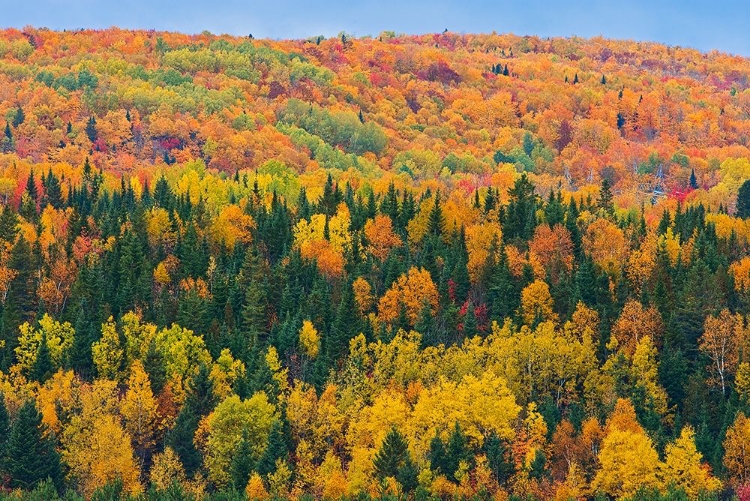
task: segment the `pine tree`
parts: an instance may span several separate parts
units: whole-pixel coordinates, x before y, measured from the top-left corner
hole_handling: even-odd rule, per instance
[[[691,174],[689,180],[689,186],[693,189],[698,189],[698,185],[697,180],[694,169],[691,169]]]
[[[59,181],[50,169],[47,176],[44,180],[45,193],[46,197],[45,198],[47,203],[57,209],[62,208],[63,204],[62,190]]]
[[[387,434],[380,448],[376,454],[373,461],[376,476],[381,479],[388,477],[395,477],[399,469],[402,465],[408,453],[408,445],[404,436],[400,433],[396,427],[392,427]]]
[[[2,213],[0,213],[0,240],[10,243],[14,243],[18,230],[17,226],[18,222],[18,216],[10,205],[3,207]]]
[[[35,308],[34,304],[35,294],[32,265],[32,250],[22,234],[11,250],[9,267],[16,271],[16,276],[10,281],[9,292],[2,313],[2,339],[5,343],[2,353],[2,362],[1,367],[6,368],[12,363],[14,350],[18,343],[18,326],[25,321],[32,321],[35,314]]]
[[[427,230],[430,235],[441,236],[445,230],[445,219],[441,205],[440,192],[438,191],[435,195],[435,199],[433,207],[429,214]]]
[[[436,432],[436,434],[431,441],[428,455],[428,459],[430,463],[430,469],[437,474],[447,474],[446,461],[446,454],[445,445],[440,437]]]
[[[254,469],[254,454],[251,441],[246,427],[242,432],[242,436],[232,457],[230,465],[230,470],[232,481],[236,489],[240,491],[244,490]]]
[[[508,262],[507,254],[503,245],[499,252],[499,260],[497,265],[493,266],[489,284],[488,299],[492,318],[502,324],[505,318],[512,316],[520,305],[520,290],[517,286],[517,281],[512,274]]]
[[[336,311],[336,315],[331,326],[331,333],[323,341],[327,362],[331,364],[337,361],[348,352],[349,342],[360,332],[360,324],[359,320],[351,282],[347,282],[343,287],[341,301]]]
[[[463,326],[463,336],[466,338],[470,338],[474,337],[477,333],[477,319],[474,312],[474,308],[473,304],[469,301],[467,305],[467,309],[466,313],[464,317]]]
[[[21,106],[18,106],[13,116],[13,127],[16,128],[22,124],[25,120],[25,114]]]
[[[87,136],[92,143],[96,141],[98,137],[98,131],[96,125],[96,120],[94,116],[91,116],[88,121],[85,130]]]
[[[750,218],[750,180],[745,180],[741,186],[738,193],[737,197],[736,210],[736,216],[742,218]]]
[[[7,121],[4,131],[4,135],[0,141],[0,151],[5,153],[13,151],[13,144],[14,146],[13,138],[13,134],[11,130],[10,126]]]
[[[445,466],[447,471],[443,471],[451,481],[456,481],[455,473],[457,472],[462,462],[467,463],[471,468],[471,463],[473,459],[473,455],[468,446],[468,441],[457,421],[447,443],[445,457]]]
[[[266,447],[255,468],[258,473],[264,476],[275,472],[277,460],[287,459],[289,450],[284,432],[284,427],[281,420],[276,420],[272,425],[269,435]]]
[[[614,213],[613,195],[611,191],[611,186],[609,181],[606,177],[602,181],[599,194],[597,201],[597,205],[599,209],[603,210],[607,215],[613,215]]]
[[[10,431],[10,419],[7,407],[5,403],[4,393],[0,392],[0,476],[4,476],[6,472],[6,464],[8,440]]]
[[[152,339],[143,360],[144,369],[148,376],[149,382],[154,395],[159,395],[166,384],[167,380],[167,375],[164,358],[161,351],[157,349],[155,341]]]
[[[85,380],[90,380],[95,374],[91,348],[92,344],[98,340],[98,331],[87,310],[88,302],[84,299],[81,303],[77,317],[74,326],[75,334],[70,352],[69,367],[73,369],[78,376]]]
[[[195,446],[193,439],[201,419],[211,413],[217,402],[213,389],[213,384],[209,376],[209,369],[202,364],[197,374],[193,379],[189,386],[185,402],[177,417],[174,427],[167,435],[166,444],[172,448],[179,457],[187,475],[192,477],[202,465],[202,456]]]
[[[495,479],[500,485],[504,485],[513,473],[513,466],[506,457],[506,453],[507,447],[499,437],[493,432],[486,440],[484,446],[485,455],[486,455],[489,467],[492,472]]]
[[[515,239],[525,244],[532,236],[537,223],[536,219],[537,201],[537,197],[534,192],[534,186],[529,180],[525,172],[520,178],[516,180],[513,187],[508,192],[510,198],[506,215],[503,220],[503,236],[506,241],[512,241]]]
[[[45,431],[42,422],[42,417],[33,401],[27,401],[21,408],[15,421],[12,426],[7,445],[7,458],[6,465],[11,487],[29,490],[50,477],[56,486],[60,487],[62,479],[60,460],[52,436],[45,436]]]
[[[36,356],[29,375],[31,379],[42,384],[50,378],[54,372],[54,367],[52,361],[50,352],[47,341],[46,333],[43,331],[39,347],[37,351]]]
[[[534,141],[533,137],[531,133],[527,131],[524,134],[522,141],[522,147],[527,157],[531,158],[534,148]]]
[[[374,458],[373,463],[375,471],[375,475],[381,480],[391,476],[396,479],[402,487],[405,492],[410,492],[416,488],[418,484],[417,479],[417,469],[408,451],[408,444],[404,436],[400,433],[396,427],[392,427],[389,431]]]
[[[34,175],[34,172],[32,168],[27,179],[26,188],[26,192],[32,200],[37,201],[38,199],[38,191]]]

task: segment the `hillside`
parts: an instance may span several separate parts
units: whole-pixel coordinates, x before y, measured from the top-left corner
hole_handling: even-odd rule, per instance
[[[283,41],[123,30],[60,32],[29,28],[0,32],[0,216],[0,499],[428,500],[746,499],[750,490],[750,122],[749,59],[628,41],[443,34]]]
[[[750,63],[747,59],[651,44],[593,39],[544,39],[506,35],[458,35],[450,33],[412,37],[347,38],[276,41],[221,36],[125,31],[120,30],[65,32],[29,29],[23,32],[8,30],[0,34],[0,112],[12,126],[3,149],[33,163],[60,162],[80,167],[88,155],[95,166],[117,175],[137,172],[145,180],[151,167],[202,159],[208,168],[230,173],[243,169],[269,169],[271,159],[282,163],[304,182],[320,168],[347,171],[360,179],[373,180],[391,172],[412,184],[439,177],[468,181],[473,187],[486,185],[499,162],[540,175],[540,185],[575,189],[606,177],[627,205],[637,206],[663,173],[667,191],[686,192],[693,169],[699,187],[711,189],[726,176],[720,165],[727,159],[747,157]],[[727,194],[722,190],[711,202],[715,205]],[[726,190],[735,195],[737,187],[730,182]],[[27,120],[17,118],[19,106]]]

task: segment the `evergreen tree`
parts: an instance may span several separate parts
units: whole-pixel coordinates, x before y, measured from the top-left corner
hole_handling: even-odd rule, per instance
[[[32,169],[27,179],[26,188],[26,192],[32,200],[37,201],[39,196],[33,169]]]
[[[242,436],[232,457],[230,467],[231,477],[236,490],[243,491],[248,482],[254,467],[254,454],[251,441],[246,428],[242,430]]]
[[[429,216],[427,228],[428,234],[436,236],[442,235],[445,230],[445,220],[441,204],[440,193],[438,190],[435,195],[435,199],[433,207],[429,214]]]
[[[691,174],[689,180],[689,185],[692,189],[696,189],[699,187],[697,181],[697,180],[694,169],[691,169]]]
[[[522,147],[527,157],[531,158],[534,148],[534,141],[533,137],[531,133],[527,131],[524,134],[522,141]]]
[[[16,128],[22,124],[25,120],[25,114],[21,106],[18,106],[15,111],[14,115],[13,116],[13,127]]]
[[[171,447],[179,457],[187,475],[191,477],[197,472],[202,463],[201,453],[196,449],[193,439],[201,419],[212,412],[217,402],[213,390],[213,384],[209,376],[209,369],[202,364],[197,374],[190,383],[185,401],[173,427],[166,436],[166,444]]]
[[[285,459],[288,457],[289,450],[284,432],[284,427],[281,420],[277,420],[273,422],[269,435],[266,447],[256,466],[256,471],[262,475],[266,475],[276,472],[276,460]]]
[[[611,186],[609,180],[606,178],[604,178],[601,183],[599,195],[597,201],[597,206],[608,215],[613,215],[614,213],[613,195],[611,191]]]
[[[750,217],[750,179],[744,181],[739,190],[737,198],[736,209],[736,213],[737,217],[745,218],[745,219]]]
[[[29,375],[31,379],[37,381],[42,384],[54,374],[54,369],[47,341],[46,333],[43,331],[39,347],[37,351],[36,356]]]
[[[11,130],[10,126],[6,121],[6,125],[4,130],[4,134],[0,142],[0,152],[7,153],[13,151],[14,147],[13,134]]]
[[[96,120],[94,116],[91,116],[88,121],[85,130],[87,136],[92,143],[96,141],[98,137],[98,131],[96,125]]]
[[[385,438],[373,461],[376,476],[381,480],[390,477],[395,478],[401,485],[405,492],[410,492],[418,486],[417,477],[417,471],[416,466],[412,460],[408,450],[408,444],[404,436],[400,433],[396,427],[392,427]]]
[[[0,392],[0,476],[4,476],[6,472],[6,464],[8,440],[10,431],[10,419],[7,407],[5,403],[4,393]]]
[[[78,376],[85,380],[89,380],[94,377],[95,373],[91,348],[92,344],[98,340],[98,331],[95,325],[91,320],[91,316],[87,310],[88,304],[85,299],[81,302],[74,326],[75,334],[70,352],[69,367],[73,369]]]
[[[48,478],[52,480],[56,486],[61,487],[62,475],[60,461],[52,436],[46,435],[42,421],[42,417],[33,401],[27,401],[21,408],[13,425],[8,439],[6,467],[10,480],[11,487],[29,490]]]
[[[532,237],[536,224],[537,197],[534,192],[534,186],[529,180],[526,174],[522,174],[520,178],[516,180],[513,187],[508,192],[510,199],[503,222],[503,236],[506,241],[515,241],[524,245]]]
[[[443,474],[447,475],[446,459],[447,457],[444,443],[438,434],[436,434],[431,441],[428,455],[428,459],[430,463],[430,469],[437,474]]]
[[[324,339],[324,347],[328,363],[333,364],[348,352],[349,343],[360,331],[360,324],[359,320],[351,282],[347,282],[343,288],[341,300],[337,309],[335,318],[331,327],[331,334]]]
[[[513,465],[508,461],[507,454],[507,447],[499,437],[493,432],[486,440],[484,446],[485,455],[486,455],[489,467],[495,479],[500,485],[504,485],[513,473]]]
[[[157,349],[155,340],[152,339],[145,356],[143,359],[143,367],[148,376],[152,390],[155,395],[159,395],[166,384],[167,380],[167,375],[164,358],[160,350]]]
[[[45,194],[45,202],[57,209],[63,208],[63,200],[62,191],[59,180],[54,175],[50,169],[47,176],[44,180]]]
[[[504,246],[501,246],[499,253],[499,260],[497,264],[492,266],[488,294],[488,300],[492,318],[502,324],[504,319],[513,315],[520,305],[520,290],[517,286],[517,281],[511,272]]]
[[[35,314],[35,291],[32,266],[32,250],[22,234],[11,250],[9,265],[16,273],[15,277],[10,281],[7,298],[2,311],[2,339],[5,343],[2,352],[2,368],[8,369],[13,360],[14,349],[18,344],[18,326],[25,321],[33,321]]]
[[[466,338],[470,338],[474,337],[477,333],[477,319],[474,312],[474,306],[469,300],[467,307],[466,314],[464,315],[463,328],[463,336]]]
[[[444,472],[450,480],[457,481],[455,474],[459,469],[460,464],[464,461],[470,468],[472,467],[473,455],[469,448],[467,438],[457,421],[447,443],[445,457],[445,466],[446,470]]]
[[[18,216],[10,205],[6,205],[0,214],[0,239],[8,243],[14,243],[18,230],[17,226],[18,222]]]

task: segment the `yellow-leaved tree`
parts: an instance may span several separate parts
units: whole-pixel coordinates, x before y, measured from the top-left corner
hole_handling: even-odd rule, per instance
[[[381,298],[378,305],[379,318],[385,322],[392,322],[398,318],[403,306],[408,320],[412,325],[417,322],[420,314],[427,305],[434,314],[438,304],[438,291],[428,271],[422,268],[411,267],[407,273],[401,275],[391,287]]]
[[[142,462],[154,446],[160,426],[157,404],[152,391],[149,377],[140,361],[136,360],[132,364],[126,392],[121,403],[121,413],[124,420],[125,428],[132,437],[134,448]]]
[[[659,458],[651,440],[637,421],[634,408],[628,400],[619,399],[607,425],[606,434],[602,442],[599,457],[600,466],[592,483],[594,491],[603,493],[614,498],[621,499],[632,497],[640,488],[659,488],[660,484],[658,476]]]
[[[739,412],[736,417],[734,422],[731,427],[727,430],[726,437],[723,444],[725,449],[724,462],[731,483],[736,486],[744,485],[750,482],[750,419],[747,418],[744,413]]]
[[[672,485],[685,491],[690,499],[697,499],[700,493],[709,493],[718,491],[721,487],[721,481],[711,475],[710,468],[702,462],[702,454],[697,450],[695,442],[695,433],[691,427],[685,426],[681,431],[680,435],[674,442],[667,445],[665,451],[665,460],[661,465],[661,476],[665,488]]]
[[[523,289],[521,296],[521,310],[524,323],[531,325],[544,321],[557,321],[557,316],[553,310],[554,303],[550,293],[549,286],[542,280],[536,280]]]
[[[55,368],[60,367],[63,358],[72,345],[75,332],[71,324],[67,322],[63,323],[53,320],[46,312],[38,323],[38,330],[26,321],[20,327],[20,335],[18,339],[18,345],[15,349],[16,357],[21,368],[27,371],[31,369],[35,362],[42,339],[46,339],[46,343],[49,350],[50,357]]]
[[[140,480],[140,470],[133,453],[130,436],[120,423],[120,419],[117,415],[117,386],[115,382],[106,380],[99,380],[81,389],[80,412],[71,417],[69,424],[64,428],[61,436],[62,458],[70,469],[69,476],[74,479],[81,493],[88,498],[95,490],[116,479],[121,479],[125,492],[136,494],[142,491]]]
[[[230,480],[230,469],[231,461],[243,437],[248,441],[256,461],[265,448],[271,427],[276,418],[275,409],[264,392],[258,392],[248,399],[242,400],[236,395],[231,395],[222,401],[208,417],[206,421],[208,435],[206,443],[204,460],[208,473],[208,478],[219,487],[224,487],[228,485]]]
[[[299,332],[299,340],[301,348],[306,355],[312,359],[316,358],[319,352],[320,344],[320,337],[312,322],[308,320],[304,320],[301,328]]]
[[[112,380],[120,380],[123,375],[121,369],[124,357],[124,350],[121,345],[119,333],[117,331],[113,318],[110,316],[106,323],[102,324],[102,337],[92,345],[92,358],[98,373],[100,377]]]

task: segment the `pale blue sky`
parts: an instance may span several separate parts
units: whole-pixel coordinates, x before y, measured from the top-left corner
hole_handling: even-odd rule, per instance
[[[508,32],[546,36],[598,36],[653,41],[696,48],[706,51],[713,49],[750,56],[750,0],[570,0],[564,1],[542,0],[442,0],[420,1],[398,0],[323,0],[313,1],[291,0],[25,0],[0,0],[0,27],[22,27],[26,25],[59,29],[122,27],[177,31],[195,33],[203,31],[276,38],[304,38],[317,35],[333,36],[342,30],[355,35],[376,35],[384,30],[413,34],[441,32],[444,28],[456,32]]]

